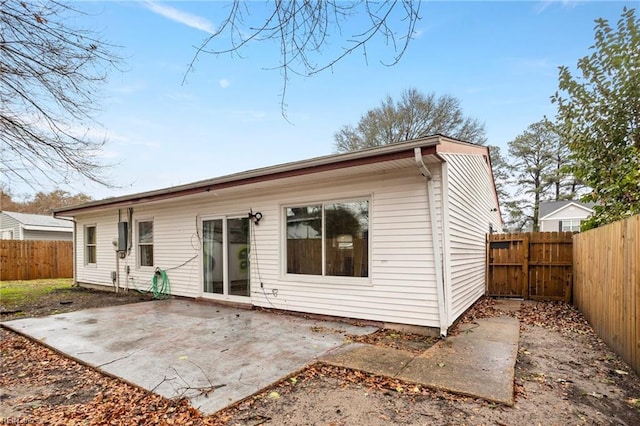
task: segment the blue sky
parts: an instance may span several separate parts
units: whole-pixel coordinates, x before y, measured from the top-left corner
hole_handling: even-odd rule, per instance
[[[202,55],[183,85],[183,78],[197,46],[218,25],[224,2],[124,2],[112,1],[72,3],[90,14],[77,23],[101,32],[106,40],[121,47],[115,52],[123,58],[123,72],[113,71],[102,93],[96,118],[103,127],[94,130],[109,137],[103,156],[114,165],[109,172],[118,189],[106,189],[82,181],[60,188],[89,194],[96,199],[167,187],[226,174],[334,153],[333,133],[345,124],[356,124],[360,116],[387,96],[398,97],[405,88],[414,87],[425,93],[450,94],[460,99],[465,113],[485,123],[489,143],[503,147],[530,124],[556,112],[549,99],[556,89],[559,64],[574,67],[578,59],[588,54],[593,41],[594,20],[600,17],[616,23],[624,6],[636,7],[638,2],[593,1],[423,2],[415,37],[401,61],[392,68],[379,63],[390,60],[394,53],[378,38],[368,47],[368,60],[358,51],[329,70],[310,78],[293,77],[288,84],[286,100],[288,121],[281,114],[282,77],[279,71],[264,69],[279,65],[279,48],[268,42],[242,50],[242,57]],[[10,188],[15,195],[33,192],[14,183]],[[53,186],[37,188],[48,192]],[[250,8],[261,6],[249,3]]]

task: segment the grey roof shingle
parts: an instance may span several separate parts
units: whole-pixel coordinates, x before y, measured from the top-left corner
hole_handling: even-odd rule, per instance
[[[4,211],[1,212],[25,225],[44,227],[56,227],[70,229],[74,228],[72,222],[65,220],[55,218],[51,216]]]
[[[539,217],[542,218],[550,214],[571,203],[587,208],[592,209],[595,203],[583,203],[579,201],[573,200],[564,200],[562,201],[556,201],[540,202],[539,209]]]

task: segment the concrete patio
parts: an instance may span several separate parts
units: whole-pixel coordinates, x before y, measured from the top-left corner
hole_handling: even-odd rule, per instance
[[[39,318],[30,318],[4,322],[3,326],[34,339],[86,364],[169,398],[182,395],[189,398],[193,406],[205,413],[213,413],[270,385],[282,378],[313,363],[321,356],[345,344],[345,334],[366,334],[375,331],[375,327],[359,327],[341,323],[310,320],[294,316],[233,308],[182,300],[165,300],[85,310]]]

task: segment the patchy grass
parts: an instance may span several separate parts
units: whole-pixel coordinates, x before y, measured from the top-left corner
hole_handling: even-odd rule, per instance
[[[28,280],[0,281],[0,304],[6,310],[16,310],[33,303],[42,298],[54,292],[62,292],[71,290],[72,286],[72,278],[65,278],[63,279],[46,279]]]
[[[114,293],[112,287],[106,287],[102,290],[95,290],[72,286],[72,279],[47,279],[24,281],[0,281],[0,321],[6,321],[26,317],[37,317],[74,311],[84,309],[118,305],[143,301],[152,300],[152,294],[142,294],[136,291]]]

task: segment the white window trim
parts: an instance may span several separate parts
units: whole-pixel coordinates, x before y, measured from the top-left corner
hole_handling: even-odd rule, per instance
[[[372,286],[372,226],[373,194],[364,196],[342,197],[338,199],[326,199],[321,201],[315,200],[292,201],[285,203],[279,205],[281,230],[280,235],[280,280],[299,283],[304,283],[342,286],[355,284]],[[323,221],[322,252],[323,254],[322,275],[296,274],[287,272],[287,219],[286,208],[305,206],[318,205],[322,205],[322,217],[324,218],[324,206],[327,204],[356,202],[359,201],[369,201],[368,246],[368,277],[329,276],[325,274],[325,268],[324,255],[325,249],[324,226],[324,220]]]
[[[97,245],[98,247],[97,240],[97,225],[95,222],[90,224],[85,224],[83,230],[83,241],[84,251],[83,249],[84,258],[83,260],[84,266],[91,267],[97,267]],[[87,228],[91,227],[95,228],[94,234],[95,236],[95,242],[92,247],[95,247],[95,262],[90,264],[88,260],[87,249],[88,245],[87,240]]]
[[[142,218],[135,221],[136,226],[135,230],[135,234],[136,264],[137,269],[142,270],[154,270],[156,262],[155,250],[156,240],[155,235],[156,233],[155,222],[153,217],[149,218]],[[154,265],[141,265],[141,254],[139,238],[139,223],[145,223],[151,221],[153,229],[152,242],[151,244],[146,243],[141,245],[151,245],[153,252],[153,261]]]
[[[578,218],[567,218],[563,219],[559,219],[559,223],[560,221],[562,225],[562,231],[560,232],[579,232],[581,227],[581,223],[586,219]],[[570,229],[564,230],[566,221],[571,223],[571,228],[574,228],[574,225],[577,220],[577,231]]]

